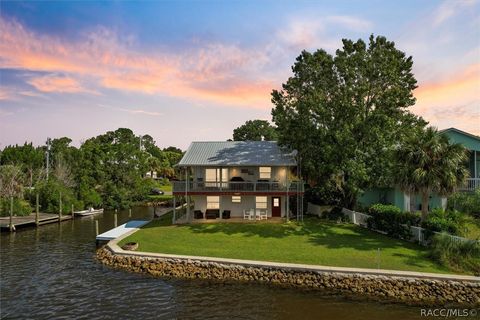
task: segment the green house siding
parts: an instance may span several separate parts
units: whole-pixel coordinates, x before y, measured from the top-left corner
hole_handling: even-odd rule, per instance
[[[390,204],[394,205],[404,210],[408,210],[408,208],[405,208],[405,195],[401,190],[393,188],[374,188],[365,191],[359,198],[358,201],[362,206],[366,207],[370,206],[375,203]]]
[[[480,178],[480,137],[467,133],[455,128],[451,128],[441,131],[441,132],[447,136],[451,142],[455,143],[459,143],[465,146],[470,152],[469,160],[467,166],[470,172],[470,178]]]
[[[369,206],[375,203],[392,204],[400,208],[404,211],[416,211],[421,209],[421,197],[417,195],[410,197],[397,188],[373,188],[365,191],[359,198],[358,203],[364,206]],[[452,143],[459,143],[465,146],[470,152],[469,162],[464,165],[469,169],[471,178],[480,178],[480,137],[474,135],[455,128],[451,128],[440,131],[447,136]],[[445,199],[437,195],[432,195],[429,200],[429,209],[441,208],[446,204]]]

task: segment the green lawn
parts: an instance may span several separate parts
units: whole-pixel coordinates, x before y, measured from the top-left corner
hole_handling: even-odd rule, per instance
[[[222,223],[179,225],[169,225],[170,216],[168,215],[145,226],[134,234],[123,240],[120,244],[132,241],[139,243],[139,251],[175,254],[231,258],[321,265],[346,267],[377,268],[378,261],[381,269],[403,270],[442,273],[450,273],[451,271],[427,258],[427,250],[420,246],[381,235],[351,224],[334,224],[316,219],[308,219],[303,224],[291,223],[274,224],[270,223]],[[380,247],[380,255],[377,254]]]
[[[471,216],[466,215],[465,224],[466,231],[465,229],[462,235],[463,236],[470,239],[480,239],[480,219],[476,219]]]
[[[172,190],[172,185],[170,184],[166,185],[163,185],[159,186],[159,189],[163,190],[161,191],[166,191],[171,192]]]

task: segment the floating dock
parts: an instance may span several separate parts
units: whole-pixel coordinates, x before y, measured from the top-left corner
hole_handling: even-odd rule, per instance
[[[121,236],[126,235],[125,234],[138,229],[149,222],[151,221],[147,220],[132,220],[115,228],[101,234],[97,235],[96,240],[98,244],[101,241],[109,241],[117,238]]]
[[[12,222],[14,230],[18,227],[36,226],[36,214],[34,213],[27,216],[15,216],[12,218]],[[38,225],[41,225],[51,223],[59,222],[59,214],[42,213],[38,213]],[[0,230],[10,230],[10,216],[7,217],[0,217]],[[61,221],[71,220],[72,218],[71,214],[61,215]]]

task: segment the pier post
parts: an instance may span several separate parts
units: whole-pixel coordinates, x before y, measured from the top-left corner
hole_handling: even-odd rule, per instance
[[[14,231],[13,220],[13,196],[11,196],[10,199],[10,215],[9,228],[10,232]]]
[[[74,218],[74,206],[72,203],[71,208],[71,217]]]
[[[117,227],[117,213],[115,213],[114,216],[114,227]]]
[[[62,218],[62,194],[60,191],[59,204],[59,223],[61,222]]]
[[[132,210],[133,209],[129,208],[129,218],[133,217],[132,216]]]
[[[95,220],[95,233],[97,237],[99,233],[99,225],[98,220]]]
[[[35,219],[35,223],[38,228],[39,225],[39,195],[40,194],[36,193],[36,210]]]
[[[173,199],[173,211],[172,224],[175,224],[176,220],[176,197],[174,194]]]

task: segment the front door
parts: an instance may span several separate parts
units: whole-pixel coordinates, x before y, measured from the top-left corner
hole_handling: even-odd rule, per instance
[[[272,197],[272,217],[280,217],[281,215],[281,198],[279,197]]]

